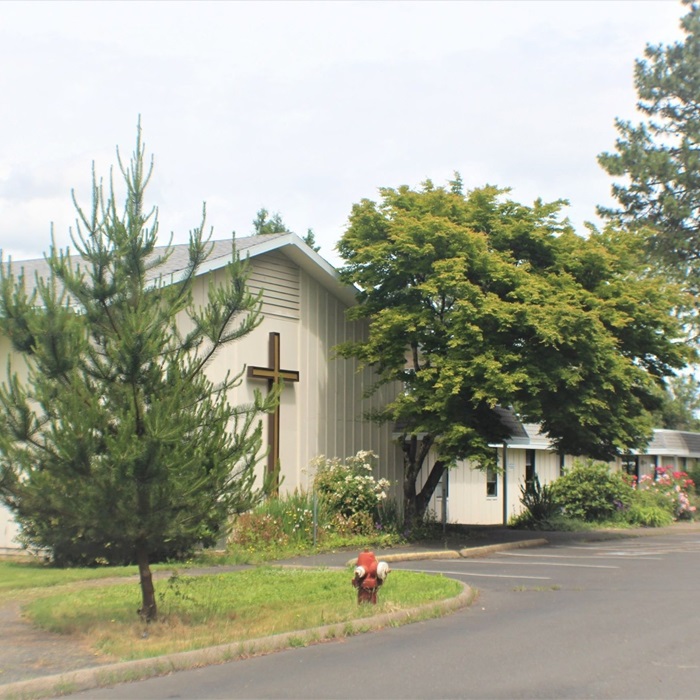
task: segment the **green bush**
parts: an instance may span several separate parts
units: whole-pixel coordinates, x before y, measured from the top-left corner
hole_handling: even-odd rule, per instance
[[[238,516],[234,522],[228,542],[230,553],[238,562],[277,558],[312,550],[315,544],[317,548],[328,549],[340,547],[388,547],[401,542],[398,529],[400,514],[395,502],[383,496],[381,491],[375,490],[373,495],[361,490],[358,486],[382,488],[389,483],[384,480],[376,481],[371,477],[367,479],[363,469],[359,474],[361,480],[350,478],[347,490],[337,485],[331,492],[342,494],[344,498],[327,498],[325,493],[318,493],[314,504],[314,493],[300,490],[274,498],[270,498],[249,512]],[[334,484],[342,472],[333,470],[332,476],[321,469],[330,484]],[[349,510],[339,512],[330,506],[335,503],[346,504]],[[371,511],[349,508],[353,503],[358,506],[372,504]],[[314,529],[314,511],[316,515],[316,526]],[[355,458],[345,461],[353,464]],[[332,460],[331,467],[339,460]]]
[[[333,524],[339,531],[349,534],[369,534],[381,521],[381,505],[386,500],[389,483],[386,479],[374,479],[371,461],[377,457],[370,451],[361,451],[351,457],[347,457],[344,461],[337,458],[329,459],[322,456],[312,462],[312,466],[315,470],[314,487],[324,505],[332,515]]]
[[[551,485],[547,484],[541,485],[538,477],[536,474],[533,479],[520,488],[521,494],[521,503],[525,509],[526,518],[522,522],[532,525],[543,524],[548,522],[561,512],[561,507],[554,501]]]
[[[630,525],[638,527],[664,527],[670,525],[673,521],[673,517],[667,508],[656,505],[645,505],[639,502],[634,502],[630,507],[625,514],[625,519]]]
[[[694,483],[693,486],[693,492],[695,496],[700,496],[700,463],[695,463],[691,468],[687,470],[689,478],[691,478]]]
[[[566,517],[591,522],[609,521],[623,518],[625,510],[631,505],[634,495],[634,490],[621,473],[611,471],[608,465],[591,461],[584,463],[576,462],[571,471],[552,483],[551,488],[552,501],[561,508]]]

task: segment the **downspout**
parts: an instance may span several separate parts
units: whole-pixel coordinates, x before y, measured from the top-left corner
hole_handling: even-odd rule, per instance
[[[505,527],[508,523],[508,501],[507,478],[507,442],[504,440],[503,445],[502,472],[503,474],[502,478],[503,506],[503,524]]]

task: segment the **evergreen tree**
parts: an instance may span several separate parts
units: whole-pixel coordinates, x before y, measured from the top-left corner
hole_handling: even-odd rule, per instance
[[[644,119],[636,125],[629,121],[616,120],[618,135],[614,153],[602,153],[598,161],[611,176],[624,179],[613,184],[612,192],[621,207],[615,209],[599,207],[599,214],[635,227],[644,226],[649,228],[649,249],[670,273],[680,275],[694,292],[700,291],[700,9],[695,2],[683,0],[690,10],[680,21],[686,40],[666,46],[646,45],[645,58],[635,61],[634,82],[639,99],[637,105]]]
[[[283,221],[280,214],[275,212],[271,217],[267,209],[261,208],[257,213],[256,217],[253,221],[253,231],[254,235],[266,235],[284,233],[290,233]]]
[[[127,167],[118,159],[127,194],[123,212],[119,211],[111,182],[107,193],[93,175],[92,203],[88,212],[76,205],[78,220],[72,239],[78,258],[52,244],[47,260],[50,276],[37,279],[33,291],[23,273],[15,276],[10,263],[0,266],[0,328],[29,368],[26,382],[10,367],[8,383],[0,389],[0,499],[13,510],[27,545],[50,550],[58,564],[137,563],[140,575],[143,618],[150,621],[158,614],[149,564],[159,558],[184,556],[199,544],[212,544],[222,533],[230,515],[250,508],[265,494],[268,484],[256,488],[254,471],[261,445],[260,412],[273,410],[276,395],[264,400],[259,393],[252,405],[231,406],[228,393],[240,382],[243,372],[214,380],[205,373],[214,355],[224,345],[245,336],[260,323],[260,301],[246,290],[247,268],[233,249],[225,280],[209,287],[207,303],[196,305],[193,294],[196,276],[210,251],[209,238],[203,235],[204,222],[190,234],[188,263],[182,277],[175,284],[158,276],[173,251],[170,246],[156,247],[158,211],[145,209],[144,194],[154,165],[145,166],[140,124],[135,151]]]
[[[253,221],[253,231],[254,235],[265,235],[283,233],[292,233],[286,226],[278,212],[271,216],[266,208],[261,208],[257,213],[256,217]],[[317,253],[321,249],[316,243],[315,234],[310,227],[302,240]]]
[[[669,378],[661,407],[656,413],[657,427],[674,430],[691,431],[700,431],[700,419],[698,415],[700,408],[700,382],[693,375],[680,375]]]
[[[308,246],[316,252],[319,252],[320,246],[316,244],[315,234],[311,228],[309,228],[306,235],[303,240]]]

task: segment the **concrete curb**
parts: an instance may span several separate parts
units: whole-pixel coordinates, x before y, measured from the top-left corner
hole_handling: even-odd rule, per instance
[[[490,545],[479,547],[466,548],[459,550],[459,556],[465,558],[473,558],[490,554],[495,552],[549,545],[549,540],[542,538],[537,539],[527,540]]]
[[[470,605],[475,597],[474,590],[462,582],[463,592],[454,598],[409,609],[331,625],[261,638],[151,658],[117,663],[60,674],[0,685],[0,700],[27,700],[51,697],[165,675],[173,672],[229,662],[235,660],[325,641],[446,614]],[[380,557],[386,562],[466,558],[484,556],[495,552],[550,544],[547,539],[528,539],[519,541],[454,550],[441,550],[387,554]],[[347,561],[347,566],[355,564],[357,558]]]
[[[453,598],[405,610],[392,612],[366,618],[252,640],[222,645],[146,659],[118,663],[66,673],[0,685],[0,698],[7,700],[26,700],[51,697],[160,676],[174,672],[229,662],[234,660],[353,635],[439,616],[466,607],[471,604],[475,596],[474,590],[462,582],[463,590],[459,595]]]
[[[400,561],[413,561],[443,559],[473,558],[490,554],[495,552],[532,547],[548,545],[549,540],[542,538],[503,543],[466,548],[459,550],[437,550],[422,552],[413,552],[379,555],[378,558],[389,563]],[[347,561],[347,567],[356,564],[356,558]]]

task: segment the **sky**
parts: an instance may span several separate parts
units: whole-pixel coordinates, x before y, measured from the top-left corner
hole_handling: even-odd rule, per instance
[[[117,161],[116,148],[127,159],[133,149],[139,115],[147,151],[156,162],[147,200],[159,208],[160,241],[187,242],[189,231],[200,224],[204,202],[214,239],[250,235],[256,212],[262,207],[280,215],[289,229],[303,236],[311,227],[325,259],[341,266],[335,246],[345,229],[352,205],[364,198],[378,200],[380,187],[417,186],[427,178],[443,185],[459,171],[467,190],[488,184],[511,188],[510,197],[522,203],[568,199],[567,215],[582,234],[585,220],[597,223],[596,205],[610,205],[611,178],[597,165],[597,154],[615,148],[615,117],[636,121],[633,67],[647,45],[682,41],[679,20],[686,10],[677,0],[455,0],[448,2],[361,1],[151,2],[33,2],[2,0],[0,12],[0,249],[15,260],[42,256],[50,246],[52,224],[57,245],[67,246],[76,219],[71,194],[89,208],[92,166],[105,179]]]

